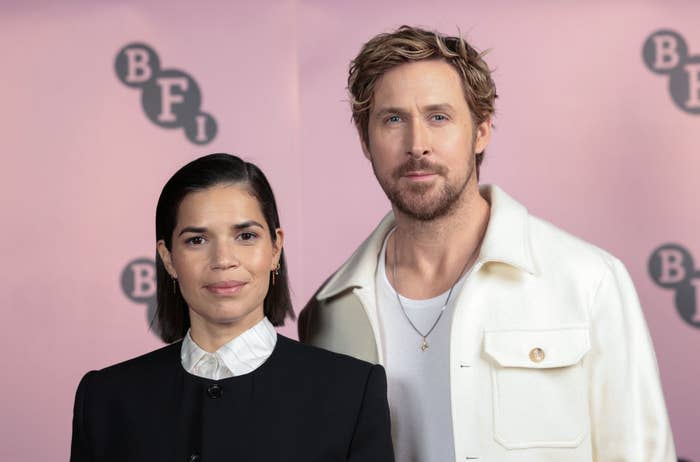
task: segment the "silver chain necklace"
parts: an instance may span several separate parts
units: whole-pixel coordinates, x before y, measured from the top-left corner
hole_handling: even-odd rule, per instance
[[[424,334],[418,329],[408,315],[399,295],[399,284],[396,270],[398,263],[397,240],[397,232],[394,232],[394,238],[393,249],[394,253],[393,258],[392,272],[397,300],[405,317],[415,332],[421,336],[422,340],[420,347],[421,351],[425,352],[431,346],[427,341],[427,337],[431,334],[439,322],[445,311],[448,305],[454,288],[460,280],[470,262],[480,246],[478,244],[467,260],[459,275],[450,288],[448,295],[436,319],[428,331]]]

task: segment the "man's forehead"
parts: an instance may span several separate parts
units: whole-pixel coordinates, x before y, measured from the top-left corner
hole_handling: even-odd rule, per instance
[[[402,64],[389,70],[378,80],[374,90],[372,112],[384,111],[388,108],[426,107],[430,106],[447,105],[455,106],[460,104],[464,99],[462,84],[456,69],[444,60],[427,60]]]

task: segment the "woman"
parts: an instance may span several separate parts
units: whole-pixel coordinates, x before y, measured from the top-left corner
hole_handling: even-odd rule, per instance
[[[283,238],[274,197],[266,178],[256,166],[226,154],[213,154],[188,163],[167,182],[158,201],[156,216],[158,303],[155,320],[161,338],[170,345],[132,360],[86,374],[78,388],[75,401],[71,461],[169,462],[252,461],[393,461],[384,369],[358,360],[306,346],[275,333],[273,326],[282,324],[286,316],[293,317],[283,250]]]

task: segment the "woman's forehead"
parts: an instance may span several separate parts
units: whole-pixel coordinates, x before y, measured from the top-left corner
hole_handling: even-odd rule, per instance
[[[258,199],[245,184],[231,184],[216,185],[208,188],[191,192],[184,197],[178,208],[177,218],[178,226],[184,225],[184,221],[232,222],[252,220],[264,222],[264,216]]]

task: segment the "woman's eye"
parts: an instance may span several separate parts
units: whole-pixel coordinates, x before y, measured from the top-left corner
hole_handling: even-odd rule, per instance
[[[240,234],[239,233],[238,239],[244,241],[250,241],[256,238],[257,238],[257,234],[256,234],[252,232],[244,232]]]
[[[201,236],[195,236],[186,240],[186,243],[192,245],[200,245],[204,243],[204,238]]]

